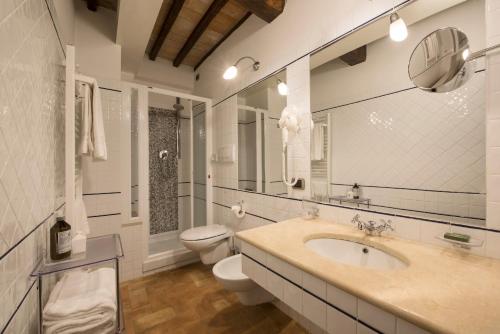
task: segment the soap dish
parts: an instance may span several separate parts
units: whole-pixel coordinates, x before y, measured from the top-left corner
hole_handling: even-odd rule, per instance
[[[483,240],[476,239],[472,238],[468,242],[464,242],[445,238],[441,235],[437,235],[436,238],[443,241],[450,243],[457,247],[464,248],[468,249],[472,247],[481,247],[483,244]]]

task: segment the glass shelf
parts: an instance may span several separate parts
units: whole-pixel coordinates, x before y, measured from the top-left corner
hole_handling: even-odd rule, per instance
[[[346,203],[350,203],[357,204],[359,208],[360,203],[361,204],[364,204],[368,206],[369,208],[370,203],[370,199],[362,198],[355,199],[353,198],[349,198],[346,196],[334,196],[329,198],[331,202],[332,200],[340,202],[338,203],[341,204],[342,204],[342,202]]]
[[[52,274],[58,272],[64,271],[96,264],[113,260],[123,257],[123,251],[120,236],[117,234],[109,234],[111,235],[99,236],[101,237],[88,238],[86,244],[86,251],[87,252],[73,255],[68,259],[53,262],[41,263],[31,274],[32,277],[37,277]]]

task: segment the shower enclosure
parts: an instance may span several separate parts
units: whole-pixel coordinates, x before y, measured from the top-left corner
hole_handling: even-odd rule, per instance
[[[209,224],[207,211],[212,207],[206,202],[209,197],[207,183],[210,182],[207,149],[207,109],[211,111],[210,100],[154,88],[131,89],[131,186],[130,190],[131,204],[130,210],[131,220],[144,221],[148,235],[143,236],[147,245],[145,261],[160,258],[171,258],[172,261],[163,262],[169,264],[185,260],[192,254],[184,248],[179,238],[180,234],[187,229]]]

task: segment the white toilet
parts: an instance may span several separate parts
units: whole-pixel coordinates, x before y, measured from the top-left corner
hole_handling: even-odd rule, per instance
[[[226,289],[230,291],[234,291],[243,305],[254,305],[269,302],[273,299],[272,295],[253,281],[242,272],[242,254],[238,254],[219,261],[213,268],[213,273],[216,278],[224,287]]]
[[[199,252],[202,263],[207,264],[213,264],[230,255],[229,238],[233,233],[228,228],[222,225],[213,224],[205,226],[192,228],[185,231],[180,234],[180,238],[184,246],[188,249],[194,251]]]

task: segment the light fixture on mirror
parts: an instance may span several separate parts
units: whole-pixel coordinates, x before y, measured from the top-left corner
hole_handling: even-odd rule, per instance
[[[238,74],[238,70],[237,66],[241,60],[245,59],[249,59],[254,62],[253,63],[252,67],[254,71],[257,71],[260,67],[260,62],[249,56],[245,56],[237,60],[235,64],[231,66],[226,69],[223,75],[223,79],[228,80],[234,79],[237,75]]]
[[[279,94],[283,96],[289,95],[288,94],[288,88],[287,84],[279,79],[277,80],[278,82],[277,89]]]
[[[395,12],[390,15],[390,37],[393,41],[400,42],[406,39],[408,35],[407,27],[403,19],[399,17],[399,15]]]

